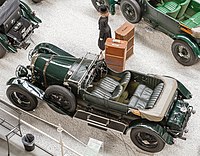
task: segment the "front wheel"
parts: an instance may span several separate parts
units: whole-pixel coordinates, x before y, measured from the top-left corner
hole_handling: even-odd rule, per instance
[[[99,7],[102,5],[107,5],[106,0],[91,0],[93,5],[97,11],[99,11]]]
[[[159,152],[164,148],[165,144],[165,143],[161,137],[155,132],[147,128],[141,127],[134,127],[136,128],[132,128],[130,135],[132,142],[139,148],[145,151],[153,153],[158,152]]]
[[[45,98],[48,103],[49,106],[55,111],[61,114],[71,114],[75,112],[76,108],[76,104],[74,95],[67,89],[61,86],[56,85],[52,85],[47,88],[45,92]]]
[[[141,20],[142,16],[142,10],[140,6],[136,0],[122,0],[121,4],[120,5],[121,11],[123,15],[126,19],[128,21],[131,23],[137,23]]]
[[[193,49],[188,45],[189,44],[181,40],[174,40],[174,41],[171,48],[173,55],[177,61],[181,64],[185,66],[189,66],[194,64],[198,61],[198,57],[194,54]]]
[[[0,58],[4,58],[3,57],[6,53],[6,49],[0,44]]]
[[[16,85],[12,85],[10,86],[9,86],[6,92],[8,99],[16,106],[26,111],[30,111],[34,110],[37,106],[38,102],[36,97],[25,90]]]

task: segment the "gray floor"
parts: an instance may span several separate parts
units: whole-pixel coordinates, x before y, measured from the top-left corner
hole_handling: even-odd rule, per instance
[[[10,142],[10,155],[13,156],[49,156],[49,154],[47,154],[43,151],[37,147],[36,146],[34,150],[29,152],[25,151],[25,150],[22,143],[20,138],[18,137],[13,137]],[[3,139],[0,138],[0,155],[3,156],[8,156],[7,147],[7,142]]]
[[[45,0],[38,4],[34,4],[29,0],[22,0],[27,2],[36,12],[36,13],[43,21],[40,27],[31,38],[34,41],[26,51],[22,49],[17,54],[7,53],[5,57],[0,60],[0,97],[8,102],[8,100],[5,94],[6,87],[6,82],[9,78],[14,77],[15,69],[18,64],[27,65],[29,64],[27,57],[28,52],[37,44],[43,42],[50,42],[62,48],[78,57],[84,56],[87,51],[98,54],[99,50],[97,45],[98,31],[98,26],[97,22],[99,17],[98,13],[94,9],[90,0]],[[170,46],[172,42],[170,38],[159,32],[146,29],[147,25],[141,22],[141,23],[137,25],[135,35],[135,46],[134,55],[127,61],[126,68],[146,73],[166,75],[172,76],[185,84],[192,93],[193,97],[189,102],[197,110],[196,114],[192,116],[188,124],[189,132],[184,136],[188,139],[186,141],[180,140],[176,140],[175,144],[171,146],[166,145],[163,151],[153,155],[158,156],[167,156],[171,155],[182,156],[200,156],[200,123],[200,117],[199,113],[200,109],[199,105],[200,97],[199,95],[200,91],[200,63],[190,67],[185,67],[179,64],[174,58],[171,53]],[[135,151],[135,147],[131,142],[129,138],[129,134],[123,137],[119,134],[108,131],[106,132],[89,127],[84,123],[80,121],[72,119],[70,117],[60,115],[54,112],[44,103],[40,102],[38,107],[35,112],[30,112],[58,125],[59,123],[69,132],[86,144],[90,137],[100,140],[104,142],[104,147],[101,151],[102,154],[108,156],[116,156],[127,155],[131,156],[138,155],[146,155]],[[45,137],[36,133],[37,140],[42,146],[51,151],[58,156],[60,155],[60,151],[55,142],[49,140]],[[59,139],[59,136],[55,129],[48,128],[42,123],[32,120],[28,117],[24,115],[23,119],[34,126],[44,131],[50,135]],[[125,21],[117,7],[117,14],[114,16],[110,16],[109,21],[111,27],[113,31],[113,37],[116,29],[125,22]],[[83,154],[83,148],[81,144],[76,142],[67,135],[63,136],[66,145]],[[69,151],[68,150],[66,155],[77,155]],[[25,128],[25,133],[31,129]],[[123,142],[124,139],[126,143]]]

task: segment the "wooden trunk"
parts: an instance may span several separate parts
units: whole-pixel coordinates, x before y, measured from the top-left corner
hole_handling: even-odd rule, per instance
[[[105,50],[105,60],[108,66],[109,67],[114,70],[118,72],[120,72],[124,70],[125,68],[126,55],[127,45],[127,41],[118,40],[110,38],[109,37],[106,41],[105,46],[106,47]]]
[[[126,59],[127,59],[133,54],[134,46],[134,30],[135,26],[134,25],[127,22],[126,21],[123,25],[118,28],[115,32],[115,38],[117,39],[124,40],[128,42],[127,48],[127,52]]]

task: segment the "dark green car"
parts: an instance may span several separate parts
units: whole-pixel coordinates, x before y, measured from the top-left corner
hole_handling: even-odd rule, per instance
[[[33,32],[35,28],[38,28],[38,24],[42,22],[41,21],[38,17],[36,17],[34,12],[32,12],[32,11],[28,5],[21,1],[17,0],[1,0],[0,3],[0,58],[1,58],[5,55],[6,51],[11,52],[17,52],[17,48],[22,48],[26,49],[29,45],[29,43],[25,43],[29,37]]]
[[[152,153],[161,151],[164,147],[166,143],[170,145],[174,144],[174,138],[186,139],[183,136],[189,118],[194,111],[191,105],[183,100],[192,98],[191,94],[182,83],[173,78],[166,76],[144,74],[134,71],[128,70],[118,73],[108,68],[106,64],[103,60],[99,60],[99,56],[94,54],[88,53],[82,58],[77,58],[72,55],[53,45],[48,43],[43,43],[36,46],[30,55],[31,61],[30,65],[26,67],[20,65],[16,71],[16,77],[10,79],[7,83],[9,86],[7,90],[7,96],[12,103],[23,110],[30,111],[35,110],[38,104],[38,99],[43,100],[56,112],[86,121],[91,126],[105,130],[110,129],[126,134],[131,129],[130,136],[133,143],[141,149]]]
[[[106,4],[110,7],[110,11],[113,15],[115,12],[115,4],[119,4],[122,12],[125,18],[131,23],[137,23],[143,18],[151,27],[164,33],[173,39],[174,41],[171,47],[172,52],[174,56],[178,62],[185,66],[189,66],[194,64],[199,61],[200,55],[200,3],[194,0],[116,0],[118,1],[112,0],[91,0],[96,9],[102,4]]]

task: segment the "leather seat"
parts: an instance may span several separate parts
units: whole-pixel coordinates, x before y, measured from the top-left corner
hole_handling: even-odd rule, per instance
[[[131,73],[129,71],[125,71],[127,72],[124,72],[119,81],[115,80],[115,79],[110,77],[106,77],[101,80],[99,84],[99,87],[103,88],[109,92],[113,92],[115,88],[119,85],[120,85],[124,88],[122,89],[125,90],[131,78]]]
[[[146,106],[149,100],[151,95],[153,92],[153,90],[146,86],[142,84],[140,84],[135,91],[132,97],[131,98],[129,104],[127,105],[133,108],[136,108],[145,109]]]
[[[164,83],[161,83],[157,85],[153,91],[152,95],[151,95],[150,99],[147,104],[145,108],[148,109],[149,109],[153,108],[156,102],[162,91],[164,87]]]
[[[123,87],[120,85],[116,86],[116,87],[113,92],[109,92],[106,90],[100,87],[95,87],[93,91],[90,93],[98,97],[112,100],[117,101],[119,100],[120,96],[121,96],[123,91]]]
[[[182,22],[184,24],[190,28],[194,28],[200,26],[200,12],[197,13],[193,15],[193,16],[186,20]]]
[[[174,18],[176,18],[181,8],[181,6],[175,2],[171,1],[164,3],[160,6],[157,7],[157,11],[158,10],[164,14],[166,14]]]
[[[187,9],[188,6],[191,0],[184,0],[184,1],[180,3],[181,8],[177,16],[177,19],[181,18],[184,14]]]
[[[104,89],[109,92],[113,92],[114,90],[120,83],[114,79],[110,77],[106,77],[104,78],[100,81],[99,86],[100,87]]]
[[[119,99],[122,94],[126,88],[131,78],[131,73],[129,71],[125,71],[127,72],[124,72],[119,81],[115,80],[114,78],[108,77],[108,76],[102,79],[94,89],[91,93],[96,96],[101,97],[99,98],[104,98],[116,101],[119,101]]]
[[[120,85],[122,85],[123,89],[124,90],[125,90],[131,78],[131,73],[128,71],[126,71],[122,77],[120,81]]]
[[[153,90],[146,86],[142,84],[139,85],[131,98],[129,102],[128,106],[132,108],[145,109],[149,109],[153,108],[157,100],[161,93],[164,86],[164,85],[165,84],[161,83],[157,85],[154,90]]]

